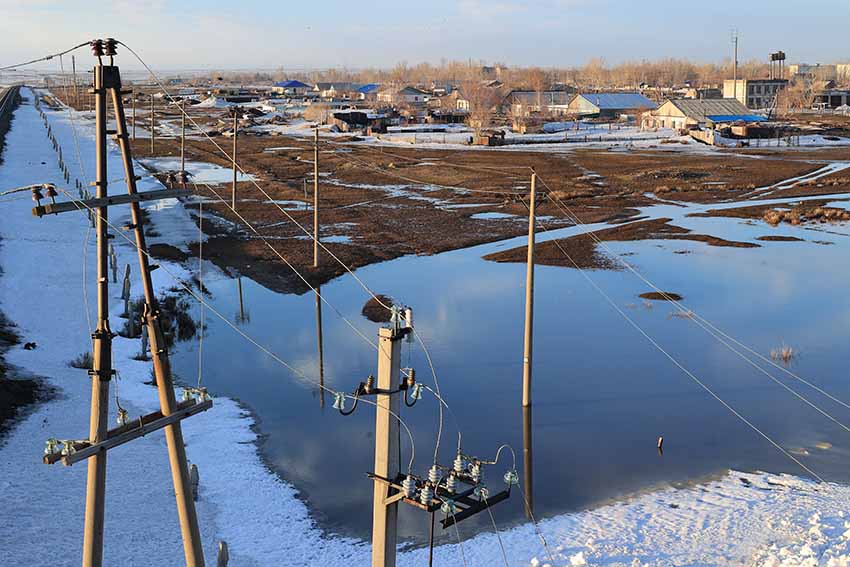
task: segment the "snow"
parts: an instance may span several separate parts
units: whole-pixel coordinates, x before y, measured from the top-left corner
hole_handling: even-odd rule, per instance
[[[533,523],[498,527],[511,567],[723,565],[847,567],[850,563],[850,519],[847,515],[850,486],[820,484],[787,475],[727,472],[691,485],[660,487],[587,510],[545,519],[538,526],[546,541],[545,547]],[[86,466],[41,465],[42,442],[49,437],[82,438],[87,434],[90,387],[85,371],[69,368],[66,362],[90,346],[80,295],[85,216],[68,214],[41,219],[31,217],[27,200],[6,202],[0,233],[0,264],[5,272],[0,279],[1,308],[18,324],[24,340],[38,342],[36,350],[11,349],[8,362],[47,380],[59,393],[21,420],[0,444],[0,544],[6,565],[76,566],[80,563]],[[201,480],[198,510],[208,564],[213,564],[217,540],[228,541],[233,566],[321,565],[331,567],[369,564],[369,544],[320,530],[294,487],[268,470],[258,453],[254,418],[235,401],[217,397],[213,409],[183,422],[188,458],[199,466]],[[181,545],[164,440],[160,431],[109,452],[105,552],[105,565],[173,566],[182,563]],[[61,182],[41,121],[31,105],[23,104],[16,113],[0,175],[0,187],[36,182]],[[150,364],[130,359],[139,349],[139,342],[118,337],[113,344],[120,399],[133,417],[157,408],[156,390],[147,384]],[[503,564],[497,535],[485,532],[459,544],[442,545],[435,550],[435,565],[460,565],[461,553],[470,567]],[[185,267],[161,261],[162,269],[153,272],[154,284],[160,292],[175,285],[169,272],[184,280],[191,275]],[[172,230],[177,223],[191,224],[189,217],[165,212],[181,209],[178,204],[150,212],[158,230]],[[64,113],[49,112],[53,129],[70,157],[70,129]],[[428,561],[426,548],[400,552],[399,565],[423,565]],[[119,236],[114,241],[120,264],[135,263],[134,249]],[[119,286],[111,286],[113,328],[119,328]],[[87,171],[93,171],[91,138],[81,140]],[[126,220],[126,212],[117,207],[109,219],[118,224]],[[115,151],[109,154],[109,171],[120,171]],[[89,262],[89,282],[93,282],[93,262]],[[94,244],[90,240],[87,252],[92,259]]]
[[[190,175],[190,180],[198,183],[219,184],[232,183],[233,173],[232,168],[225,168],[215,164],[201,162],[185,161],[186,170]],[[151,171],[159,171],[163,172],[180,170],[180,158],[146,158],[137,160],[140,165]],[[253,175],[242,173],[241,171],[237,173],[237,182],[250,181],[257,179]]]

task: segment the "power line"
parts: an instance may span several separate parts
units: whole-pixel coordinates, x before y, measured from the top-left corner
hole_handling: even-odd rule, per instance
[[[629,271],[657,292],[663,294],[675,306],[684,312],[692,314],[694,322],[719,342],[778,384],[850,433],[848,427],[779,380],[723,339],[727,339],[766,362],[819,392],[833,401],[850,410],[850,405],[833,396],[821,388],[804,379],[791,371],[782,367],[720,329],[709,321],[692,310],[687,308],[678,300],[670,296],[611,250],[604,241],[591,231],[584,233],[605,249],[611,257],[624,266]],[[574,212],[557,197],[552,197],[552,202],[580,226],[585,226]],[[551,188],[542,180],[544,186],[552,193]]]
[[[314,235],[283,208],[252,178],[250,179],[254,186],[292,222],[310,238],[316,240],[317,244],[345,269],[376,302],[387,310],[391,310],[363,281],[351,268],[321,242],[315,239]],[[151,68],[146,63],[133,49],[122,42],[118,42],[126,48],[145,68],[151,75],[158,86],[171,101],[175,101]],[[413,328],[414,337],[419,341],[425,353],[435,384],[436,391],[440,394],[439,380],[428,350],[417,331]],[[179,107],[184,116],[192,122],[203,134],[224,156],[228,157],[222,147],[199,126],[195,120],[183,108]],[[436,464],[442,428],[442,405],[439,405],[440,421],[436,445],[434,461]],[[240,172],[247,175],[244,169],[236,161],[234,155],[233,164]]]
[[[246,333],[217,310],[206,302],[202,296],[196,293],[171,271],[165,266],[160,264],[160,268],[172,278],[179,287],[205,306],[211,312],[237,333],[273,360],[286,368],[298,377],[333,394],[340,394],[347,398],[354,400],[356,396],[343,392],[339,392],[332,390],[285,361],[268,348]],[[124,232],[109,221],[104,219],[107,225],[111,228],[134,248],[152,260],[153,256],[147,251],[142,251]],[[395,413],[390,412],[395,419],[402,425],[407,433],[411,444],[411,457],[409,466],[411,470],[414,461],[415,451],[414,439],[411,431],[402,418]],[[60,187],[56,187],[60,192],[66,195],[75,206],[80,210],[86,209],[92,212],[93,208],[84,202],[77,199],[66,190]],[[360,397],[359,401],[378,407],[376,403]]]
[[[692,372],[684,366],[645,331],[614,302],[612,298],[579,266],[560,244],[556,239],[553,242],[567,259],[609,304],[637,331],[661,353],[692,380],[702,388],[735,416],[787,457],[820,482],[826,482],[823,478],[783,448],[769,436],[747,419],[724,400]],[[540,224],[542,231],[549,232],[546,228]]]
[[[14,69],[31,65],[39,62],[48,61],[52,59],[72,52],[83,47],[89,46],[91,42],[87,41],[85,42],[60,52],[47,55],[28,61],[12,65],[8,65],[0,68],[0,71],[4,71]]]

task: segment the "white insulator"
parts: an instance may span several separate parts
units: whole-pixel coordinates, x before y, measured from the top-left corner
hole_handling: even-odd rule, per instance
[[[477,485],[473,491],[475,495],[480,500],[486,500],[489,495],[489,490],[483,485]]]
[[[416,484],[414,479],[411,474],[407,476],[402,483],[403,492],[405,496],[410,499],[414,498],[416,489]]]
[[[428,478],[429,482],[435,485],[439,483],[440,477],[440,473],[438,468],[436,464],[429,469]]]
[[[434,495],[433,491],[429,485],[425,485],[422,489],[420,493],[420,501],[423,505],[428,506],[432,505]]]
[[[459,474],[463,472],[465,467],[464,457],[459,453],[456,457],[453,464],[453,470]]]
[[[414,325],[413,322],[413,311],[411,307],[406,307],[404,311],[405,327],[412,329]]]
[[[471,463],[469,466],[469,473],[471,478],[473,482],[478,483],[481,478],[481,465],[478,463]]]
[[[446,490],[450,493],[455,493],[457,489],[457,478],[455,474],[450,474],[446,481]]]

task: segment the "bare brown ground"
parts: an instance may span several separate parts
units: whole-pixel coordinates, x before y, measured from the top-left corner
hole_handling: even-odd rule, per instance
[[[538,244],[535,249],[535,264],[578,268],[583,269],[622,269],[622,265],[603,251],[599,250],[596,240],[586,233],[571,237]],[[683,240],[703,242],[712,246],[747,248],[756,248],[760,245],[746,242],[730,241],[708,235],[694,234],[687,229],[669,224],[671,219],[655,219],[631,223],[593,233],[596,239],[603,241],[674,240]],[[527,245],[484,256],[486,260],[498,262],[527,262]]]
[[[386,148],[350,143],[354,138],[322,139],[320,156],[322,237],[346,237],[325,246],[344,263],[355,268],[409,254],[433,254],[522,235],[527,231],[527,208],[518,196],[527,194],[532,167],[538,175],[538,192],[551,191],[569,210],[569,214],[542,195],[537,215],[547,218],[547,229],[572,225],[572,214],[583,222],[627,223],[636,219],[637,208],[657,202],[648,193],[667,199],[707,203],[739,197],[760,187],[817,170],[821,165],[810,163],[808,153],[776,153],[757,160],[731,152],[703,155],[654,150],[628,152],[581,149],[568,152],[432,149],[411,146]],[[204,210],[239,227],[235,230],[220,223],[204,223],[211,237],[204,254],[222,268],[236,270],[277,291],[303,293],[310,288],[281,260],[280,255],[299,270],[313,287],[343,274],[345,269],[323,250],[319,269],[312,269],[312,245],[304,229],[312,230],[312,141],[302,137],[241,135],[238,159],[245,171],[257,177],[259,185],[275,201],[293,201],[283,212],[249,181],[237,184],[237,210],[269,241],[270,245],[248,230],[218,197],[230,201],[230,185],[192,188],[215,201],[205,205]],[[187,140],[187,159],[230,167],[231,138],[215,137],[224,154],[208,140],[198,137]],[[191,110],[206,127],[224,126],[228,119],[224,110]],[[157,138],[154,157],[179,156],[179,139]],[[135,157],[151,156],[149,140],[140,138],[132,144]],[[179,115],[175,110],[158,110],[157,121],[179,125]],[[514,219],[484,219],[472,217],[485,211],[516,215]],[[174,250],[162,249],[156,253],[176,259]],[[283,146],[296,149],[277,151],[265,150]],[[830,186],[829,192],[840,192],[842,185]],[[705,236],[719,245],[724,241]]]

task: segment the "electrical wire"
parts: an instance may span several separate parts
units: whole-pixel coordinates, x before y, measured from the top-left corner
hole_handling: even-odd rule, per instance
[[[604,248],[607,253],[630,272],[655,291],[664,295],[669,299],[671,303],[682,311],[691,314],[695,323],[713,338],[765,375],[829,419],[850,433],[850,428],[814,404],[797,392],[789,387],[730,344],[727,340],[735,344],[776,368],[782,371],[825,396],[831,400],[850,410],[850,405],[835,397],[824,390],[764,356],[720,329],[708,320],[685,306],[681,301],[671,297],[618,255],[601,239],[591,231],[583,233],[589,237],[598,245]],[[552,197],[552,202],[579,226],[585,226],[574,212],[557,197]],[[552,193],[551,188],[540,178],[541,183]]]
[[[76,50],[90,45],[90,40],[60,52],[47,55],[28,61],[13,65],[8,65],[0,68],[0,71],[4,71],[18,68],[28,66],[39,62],[48,61],[52,59],[72,52]]]
[[[278,203],[251,177],[252,184],[294,224],[299,228],[312,240],[345,269],[354,279],[377,303],[388,310],[392,308],[384,304],[380,299],[351,268],[329,249],[306,228]],[[153,71],[141,57],[129,46],[120,41],[116,42],[125,47],[151,75],[158,88],[162,89],[164,94],[170,101],[176,102]],[[413,334],[420,343],[426,356],[438,394],[440,391],[439,382],[435,368],[428,349],[418,333],[414,327]],[[190,114],[186,112],[184,108],[178,106],[181,112],[224,156],[228,157],[227,152],[210,136],[201,128]],[[443,424],[442,405],[439,405],[440,421],[434,455],[434,461],[436,464]],[[233,165],[244,175],[248,175],[238,163],[233,155]]]
[[[826,482],[823,478],[783,448],[769,436],[742,415],[667,351],[618,306],[614,301],[573,259],[560,244],[557,240],[551,241],[557,246],[565,257],[606,301],[641,335],[672,363],[722,405],[731,413],[772,445],[779,451],[813,477],[820,482]],[[539,227],[545,232],[549,232],[543,225]],[[523,200],[523,204],[528,208],[528,204]]]
[[[352,395],[342,392],[337,392],[324,385],[318,380],[311,378],[299,369],[288,363],[258,341],[246,333],[217,310],[206,302],[204,298],[189,287],[175,274],[164,265],[160,264],[160,268],[173,279],[178,286],[196,300],[203,303],[206,308],[238,334],[273,360],[287,369],[296,376],[332,394],[340,393],[347,398],[354,399]],[[412,474],[415,452],[415,445],[414,438],[410,429],[404,420],[396,413],[370,400],[362,399],[360,401],[386,410],[405,429],[411,444],[411,455],[407,471]],[[136,242],[130,239],[123,231],[108,220],[104,219],[107,225],[138,251],[145,255],[148,259],[153,260],[152,255],[146,250],[141,250]],[[83,201],[77,199],[66,190],[57,186],[57,190],[66,195],[79,211],[86,209],[93,212],[95,211]]]

